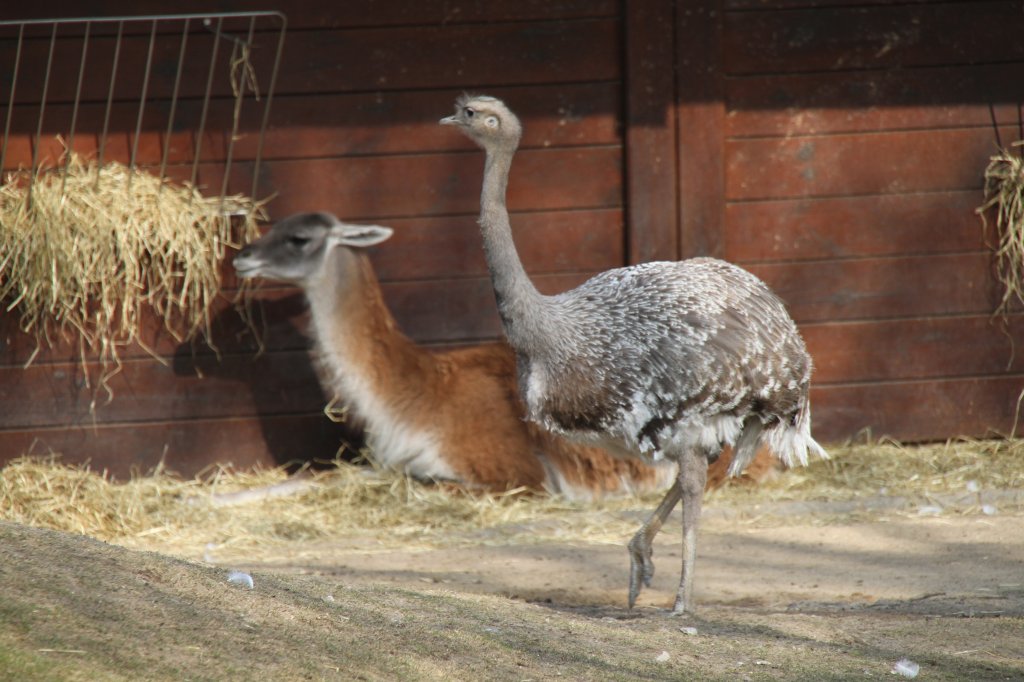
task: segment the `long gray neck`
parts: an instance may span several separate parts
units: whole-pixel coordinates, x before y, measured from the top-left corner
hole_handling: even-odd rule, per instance
[[[538,333],[546,304],[545,297],[538,292],[523,267],[514,244],[506,203],[506,193],[509,174],[514,151],[502,149],[495,151],[487,150],[482,192],[480,223],[486,257],[499,310],[509,342],[515,349],[523,349],[532,345],[531,341]]]

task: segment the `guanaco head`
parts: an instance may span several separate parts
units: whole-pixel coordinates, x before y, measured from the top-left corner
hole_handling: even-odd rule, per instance
[[[374,225],[358,225],[343,223],[330,213],[319,212],[296,214],[280,220],[262,237],[243,248],[232,261],[237,273],[242,278],[262,277],[301,284],[316,275],[330,252],[337,246],[364,248],[383,242],[392,235],[393,229]]]
[[[517,147],[522,133],[522,127],[516,115],[499,99],[483,95],[463,95],[457,99],[454,114],[440,120],[440,124],[455,126],[484,149],[491,148],[513,150]]]

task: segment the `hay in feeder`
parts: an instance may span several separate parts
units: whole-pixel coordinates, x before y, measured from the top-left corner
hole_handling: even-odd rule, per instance
[[[146,347],[139,330],[149,308],[177,341],[189,339],[209,330],[208,309],[221,287],[219,263],[227,246],[236,247],[236,238],[247,241],[258,235],[256,221],[262,217],[262,204],[243,196],[206,198],[195,188],[162,179],[113,161],[99,167],[73,154],[64,167],[43,169],[33,178],[27,170],[10,174],[0,190],[0,299],[20,316],[21,329],[37,338],[37,352],[44,342],[52,346],[57,338],[77,335],[84,368],[88,355],[100,361],[102,387],[119,366],[118,349],[134,342]],[[239,235],[233,225],[232,216],[241,216]]]
[[[994,207],[997,242],[995,250],[997,264],[997,276],[1003,286],[1003,294],[996,312],[1005,314],[1014,300],[1024,303],[1024,159],[1017,150],[1002,148],[999,153],[991,158],[985,172],[984,203],[977,210],[987,231],[986,213]],[[1012,147],[1022,147],[1024,140],[1013,143]]]

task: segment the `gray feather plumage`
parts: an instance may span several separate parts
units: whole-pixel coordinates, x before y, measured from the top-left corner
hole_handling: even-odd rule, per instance
[[[794,429],[805,409],[812,364],[799,334],[780,300],[756,276],[715,258],[698,258],[685,261],[649,263],[603,272],[572,291],[544,299],[540,318],[548,318],[545,335],[533,335],[519,371],[530,416],[551,429],[577,439],[597,441],[623,452],[638,452],[650,460],[672,455],[682,445],[700,445],[712,454],[724,444],[734,445],[750,417],[766,429]],[[805,460],[805,451],[776,453],[786,460]]]

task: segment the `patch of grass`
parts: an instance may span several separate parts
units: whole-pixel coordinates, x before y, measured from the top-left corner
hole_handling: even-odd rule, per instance
[[[7,680],[33,680],[41,682],[65,682],[76,679],[75,667],[66,663],[67,657],[73,657],[78,654],[51,653],[35,652],[14,639],[0,635],[0,671]]]

